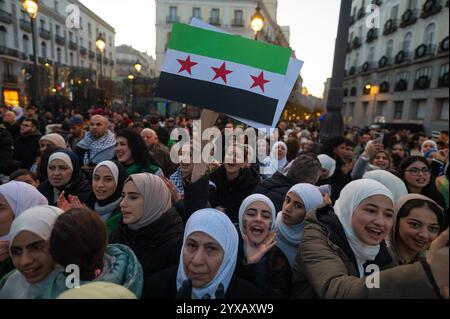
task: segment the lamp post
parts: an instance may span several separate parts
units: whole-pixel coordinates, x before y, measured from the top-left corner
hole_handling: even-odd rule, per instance
[[[100,90],[102,88],[101,83],[102,79],[103,67],[103,53],[106,46],[106,43],[103,36],[102,32],[100,32],[97,37],[96,42],[96,46],[97,48],[100,52],[100,69],[99,86]]]
[[[25,11],[29,16],[31,21],[31,25],[33,48],[33,62],[34,62],[32,79],[31,92],[31,105],[37,105],[40,99],[39,96],[40,93],[39,88],[39,77],[38,72],[39,74],[38,64],[36,39],[35,30],[35,21],[37,17],[39,8],[38,4],[38,0],[23,0],[22,4]]]
[[[344,127],[343,119],[341,114],[341,110],[343,105],[343,101],[344,93],[343,86],[347,47],[347,43],[349,31],[349,26],[352,3],[352,0],[342,0],[341,2],[339,22],[336,41],[334,56],[333,72],[329,92],[327,106],[327,113],[321,126],[320,133],[321,142],[324,142],[331,137],[342,136]]]
[[[258,3],[258,5],[255,12],[251,18],[251,28],[254,32],[254,38],[256,41],[258,37],[258,33],[263,29],[264,25],[264,18],[260,11],[261,11],[261,9]]]
[[[134,111],[133,104],[133,94],[134,80],[135,78],[133,74],[128,75],[128,77],[130,81],[130,101],[131,113],[135,112]]]
[[[373,111],[376,115],[377,110],[376,109],[377,100],[376,99],[379,92],[379,86],[373,85],[369,83],[365,85],[366,92],[367,90],[372,97],[373,97],[372,102],[373,107],[372,108]]]
[[[140,73],[142,69],[142,65],[139,60],[138,58],[136,62],[134,65],[135,70],[138,72],[138,76],[139,74]]]

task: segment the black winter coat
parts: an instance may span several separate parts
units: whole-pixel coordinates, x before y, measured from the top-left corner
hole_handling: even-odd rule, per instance
[[[265,195],[272,200],[273,203],[277,212],[281,211],[287,193],[291,187],[297,184],[296,182],[290,179],[279,172],[276,172],[272,177],[263,181],[256,186],[254,193],[262,194]]]
[[[42,136],[37,134],[35,135],[25,136],[21,136],[15,140],[14,145],[14,159],[21,162],[21,168],[29,169],[34,163],[39,153],[39,141]]]
[[[176,282],[178,266],[174,266],[144,279],[144,287],[142,295],[142,299],[175,299],[177,296],[177,289]],[[263,293],[260,290],[250,283],[234,275],[231,280],[228,288],[225,294],[225,299],[234,299],[238,300],[243,299],[260,299],[265,297]]]
[[[143,268],[144,276],[148,276],[171,266],[178,265],[182,245],[184,228],[182,220],[175,207],[172,207],[157,220],[147,226],[137,230],[132,230],[121,221],[117,229],[110,235],[110,244],[116,243],[123,244],[131,248],[136,255]]]
[[[60,192],[64,191],[67,199],[69,195],[77,196],[81,203],[87,203],[91,195],[92,191],[91,183],[89,181],[84,175],[83,173],[80,173],[79,177],[73,182],[65,186]],[[48,199],[49,205],[55,205],[58,199],[54,197],[54,188],[47,179],[46,181],[39,185],[37,189]]]
[[[252,194],[255,187],[260,181],[258,173],[250,168],[242,170],[237,178],[232,181],[228,181],[228,180],[224,166],[223,165],[217,169],[217,170],[210,174],[210,181],[214,183],[216,187],[211,189],[209,198],[211,206],[215,208],[217,207],[221,207],[225,208],[225,214],[230,218],[233,223],[238,223],[238,215],[240,206],[245,198]]]

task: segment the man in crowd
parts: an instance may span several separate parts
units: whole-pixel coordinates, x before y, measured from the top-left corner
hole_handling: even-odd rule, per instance
[[[77,145],[75,151],[79,157],[80,163],[90,166],[94,166],[105,160],[110,160],[114,157],[116,141],[114,134],[109,129],[109,121],[104,117],[100,115],[95,115],[91,117],[90,124],[90,130]]]
[[[39,122],[35,119],[25,118],[21,124],[20,131],[20,136],[15,140],[14,145],[14,159],[21,162],[21,168],[31,169],[30,168],[36,160],[39,153],[39,141],[41,137],[39,133]]]
[[[164,145],[167,145],[169,141],[170,137],[169,133],[168,132],[165,128],[161,127],[159,121],[158,117],[154,117],[156,116],[150,118],[150,123],[151,129],[153,129],[156,133],[158,136],[159,142]]]
[[[69,121],[69,122],[70,133],[67,138],[67,143],[70,148],[74,151],[76,150],[76,147],[79,142],[85,137],[86,132],[84,128],[84,123],[83,118],[79,115],[74,115]]]
[[[145,128],[140,133],[147,147],[157,161],[160,165],[163,171],[165,176],[171,176],[177,168],[175,164],[171,161],[169,152],[168,148],[159,142],[158,136],[153,129]]]
[[[17,138],[20,136],[20,125],[16,120],[16,116],[14,112],[10,111],[6,111],[3,116],[3,122],[6,128],[15,140]]]

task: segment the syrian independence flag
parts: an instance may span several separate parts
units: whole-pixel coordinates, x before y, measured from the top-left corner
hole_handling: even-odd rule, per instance
[[[265,124],[272,125],[280,98],[282,94],[291,53],[290,49],[255,41],[238,36],[226,34],[182,24],[176,22],[173,27],[171,38],[168,45],[165,62],[162,68],[157,91],[157,96],[187,104],[208,108],[219,112]]]

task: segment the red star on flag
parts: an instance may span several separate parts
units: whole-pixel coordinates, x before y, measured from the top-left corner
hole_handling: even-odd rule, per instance
[[[191,75],[192,75],[191,70],[192,67],[198,64],[197,62],[194,62],[190,60],[190,55],[189,55],[186,60],[178,59],[177,60],[181,65],[181,67],[179,71],[177,72],[180,73],[184,71],[186,71]]]
[[[212,67],[212,68],[216,74],[215,75],[213,79],[213,81],[220,77],[226,83],[227,83],[227,79],[226,76],[234,71],[227,70],[225,62],[224,61],[222,65],[220,68]]]
[[[254,82],[251,88],[255,88],[255,87],[259,86],[263,92],[265,92],[264,87],[265,84],[271,81],[264,79],[264,72],[262,71],[260,75],[258,77],[251,75],[252,78]]]

